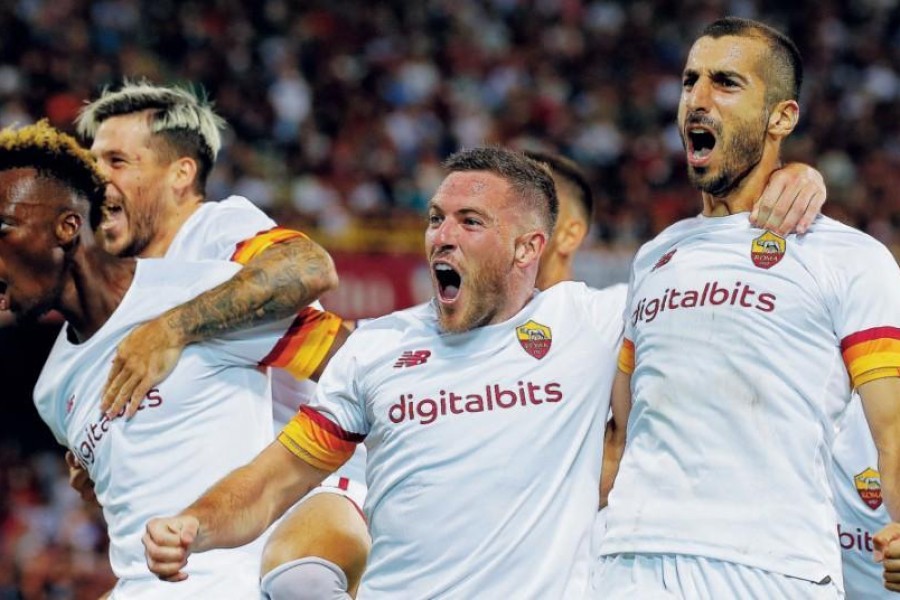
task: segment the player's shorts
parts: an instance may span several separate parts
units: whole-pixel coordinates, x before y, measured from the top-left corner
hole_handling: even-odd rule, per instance
[[[641,554],[623,553],[603,557],[596,565],[592,578],[590,596],[610,600],[694,600],[751,599],[836,600],[844,597],[843,592],[830,577],[821,582],[814,582],[735,563],[698,556],[670,554]]]
[[[340,495],[345,497],[353,503],[364,519],[363,508],[367,492],[367,486],[364,484],[341,475],[338,473],[334,473],[325,479],[320,485],[309,492],[300,502],[305,501],[314,496],[320,494],[327,493]]]

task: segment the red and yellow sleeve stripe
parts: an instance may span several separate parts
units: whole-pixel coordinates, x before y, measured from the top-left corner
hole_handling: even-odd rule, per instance
[[[289,329],[276,344],[269,354],[260,361],[259,366],[281,368],[288,371],[298,380],[307,379],[320,365],[325,358],[339,331],[342,320],[338,315],[308,307],[299,312]]]
[[[330,472],[336,470],[352,456],[356,445],[364,440],[364,436],[346,431],[323,415],[304,405],[297,414],[284,428],[278,436],[279,442],[291,452],[314,467]]]
[[[627,374],[632,374],[635,367],[635,352],[634,345],[632,341],[624,337],[617,361],[619,370]]]
[[[275,227],[269,230],[261,232],[254,236],[237,244],[231,260],[241,264],[245,264],[266,249],[275,244],[299,237],[307,237],[302,233],[297,231],[279,227]]]
[[[851,379],[852,386],[856,388],[865,383],[882,378],[900,376],[900,328],[886,326],[873,328],[855,333],[844,338],[841,342],[841,347],[843,359]]]

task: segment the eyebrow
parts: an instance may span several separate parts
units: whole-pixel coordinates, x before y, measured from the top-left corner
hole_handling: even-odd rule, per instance
[[[739,72],[733,70],[719,69],[714,69],[709,71],[710,78],[714,80],[720,80],[728,78],[737,80],[745,85],[749,82],[748,78]],[[700,72],[696,69],[692,68],[684,69],[683,76],[684,78],[691,77],[696,78],[700,76]]]

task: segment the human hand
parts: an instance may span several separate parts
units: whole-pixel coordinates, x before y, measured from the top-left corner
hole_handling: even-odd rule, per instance
[[[74,490],[78,492],[83,501],[88,502],[97,502],[96,496],[94,490],[94,485],[87,472],[70,449],[65,452],[65,459],[68,469],[68,476],[69,484]]]
[[[810,225],[820,212],[826,200],[827,192],[821,173],[810,166],[800,163],[792,163],[773,172],[761,197],[754,205],[750,217],[751,223],[755,226],[770,230],[779,235],[784,236],[794,231],[799,234],[806,233]]]
[[[184,581],[189,575],[182,570],[186,565],[188,557],[199,530],[199,522],[196,517],[186,515],[153,519],[148,522],[142,540],[145,547],[145,556],[149,570],[162,580],[172,582]]]
[[[100,407],[111,420],[124,413],[127,418],[131,418],[138,410],[142,401],[153,386],[159,383],[169,375],[177,363],[185,345],[176,333],[160,317],[141,325],[133,330],[119,345],[103,392]]]
[[[884,570],[883,575],[885,588],[895,592],[900,592],[900,523],[893,522],[887,525],[873,537],[874,551],[874,561],[882,563]]]

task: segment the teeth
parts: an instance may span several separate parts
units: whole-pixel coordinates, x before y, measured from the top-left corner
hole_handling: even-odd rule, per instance
[[[448,265],[440,263],[435,265],[435,270],[440,271],[452,271],[452,268]]]

